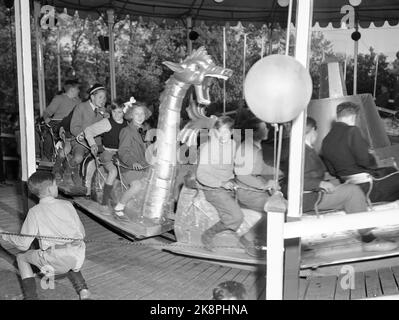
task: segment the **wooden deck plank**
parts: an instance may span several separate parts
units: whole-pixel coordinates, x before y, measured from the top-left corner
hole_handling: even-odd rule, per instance
[[[343,278],[348,275],[344,274],[340,274],[337,279],[336,284],[334,300],[349,300],[350,298],[351,291],[350,286],[347,288],[343,288],[341,282],[344,281],[346,282],[346,278]]]
[[[362,272],[357,272],[354,274],[355,280],[355,288],[351,290],[350,298],[351,300],[358,299],[366,298],[367,297],[366,292],[366,287],[364,273]]]
[[[399,287],[399,266],[395,266],[391,267],[392,272],[396,281],[396,282],[398,285]]]
[[[300,300],[304,300],[305,298],[306,293],[310,282],[310,280],[304,278],[300,278],[299,281],[299,290],[298,299]]]
[[[199,263],[195,268],[191,269],[188,273],[181,277],[176,281],[174,279],[172,282],[170,277],[166,278],[165,277],[157,281],[162,288],[164,289],[163,292],[159,292],[159,290],[154,290],[153,294],[151,294],[153,299],[163,299],[171,295],[172,292],[176,291],[176,293],[173,293],[174,299],[179,300],[196,299],[196,294],[197,290],[196,286],[198,283],[197,279],[201,277],[201,276],[206,270],[210,268],[210,265],[206,263]],[[143,299],[146,299],[146,296],[143,296]]]
[[[377,270],[369,270],[371,271],[367,271],[364,273],[366,285],[366,289],[367,297],[374,297],[381,296],[382,292],[380,283]]]
[[[159,276],[166,273],[170,276],[176,276],[181,274],[182,272],[181,270],[188,265],[190,265],[193,263],[190,259],[184,258],[180,262],[172,265],[169,268],[165,269],[158,265],[159,264],[153,265],[145,265],[145,268],[143,265],[136,269],[136,274],[138,280],[136,286],[137,290],[133,292],[128,293],[127,295],[121,296],[121,299],[138,299],[145,295],[154,290],[150,285],[152,280],[154,279],[154,272]],[[141,289],[145,290],[145,292],[140,293]],[[145,289],[146,288],[151,288],[149,289]]]
[[[311,279],[309,285],[306,296],[305,295],[305,300],[332,300],[334,297],[337,278],[336,276],[328,276],[326,277],[315,277]]]
[[[211,293],[213,288],[220,283],[216,281],[218,281],[219,280],[229,273],[230,269],[225,267],[215,265],[216,269],[208,278],[208,282],[201,287],[202,290],[198,290],[198,299],[202,299],[206,300],[211,298]]]
[[[398,289],[396,281],[392,271],[391,268],[384,268],[378,270],[378,273],[381,285],[383,295],[389,295],[398,294]]]
[[[162,293],[163,287],[161,283],[164,278],[168,282],[173,282],[173,272],[172,268],[177,265],[184,258],[176,256],[172,256],[172,258],[163,264],[163,269],[155,273],[151,273],[153,280],[159,282],[159,286],[155,286],[155,295]],[[113,290],[110,293],[110,298],[115,299],[119,299],[124,297],[128,295],[134,291],[141,285],[145,284],[145,281],[141,277],[137,277],[137,275],[132,272],[131,277],[129,274],[126,278],[130,279],[130,282],[125,280],[124,283],[116,282],[117,291]],[[144,296],[145,294],[141,295]],[[162,290],[159,289],[162,288]]]
[[[256,300],[259,294],[259,292],[265,285],[265,275],[263,272],[257,271],[258,272],[253,272],[247,279],[244,284],[246,286],[247,294],[249,300]]]

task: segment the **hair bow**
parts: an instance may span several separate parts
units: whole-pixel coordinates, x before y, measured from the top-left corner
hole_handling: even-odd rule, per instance
[[[136,99],[132,96],[131,96],[129,101],[125,102],[124,104],[125,108],[124,106],[123,111],[125,114],[128,108],[133,106],[134,103],[136,103]]]

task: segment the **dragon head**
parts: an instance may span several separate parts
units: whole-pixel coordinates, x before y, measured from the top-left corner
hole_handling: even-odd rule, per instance
[[[217,66],[209,55],[204,47],[200,47],[199,49],[193,51],[193,53],[186,58],[182,63],[175,63],[167,61],[162,63],[173,71],[175,79],[181,82],[193,85],[195,89],[197,99],[197,103],[204,105],[209,105],[211,101],[210,100],[209,91],[211,80],[215,78],[226,80],[233,74],[232,70]]]

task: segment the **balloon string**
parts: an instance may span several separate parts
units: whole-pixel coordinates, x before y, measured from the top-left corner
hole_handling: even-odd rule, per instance
[[[273,178],[276,182],[276,175],[277,157],[277,138],[278,128],[278,124],[272,124],[274,128],[274,140],[273,159],[273,165],[274,171]]]
[[[279,183],[278,179],[280,168],[280,164],[282,147],[283,129],[284,127],[280,123],[279,130],[278,148],[277,153],[277,165],[275,171],[275,184],[278,191]]]

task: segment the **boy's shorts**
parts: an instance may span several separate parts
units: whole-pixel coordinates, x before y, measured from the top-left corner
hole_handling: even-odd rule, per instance
[[[54,269],[54,274],[62,274],[66,273],[71,270],[75,271],[79,271],[83,264],[85,256],[85,244],[86,243],[82,242],[77,245],[73,245],[63,248],[58,249],[52,248],[45,250],[30,250],[24,253],[23,255],[26,261],[36,266],[41,270],[43,270],[49,266]]]

